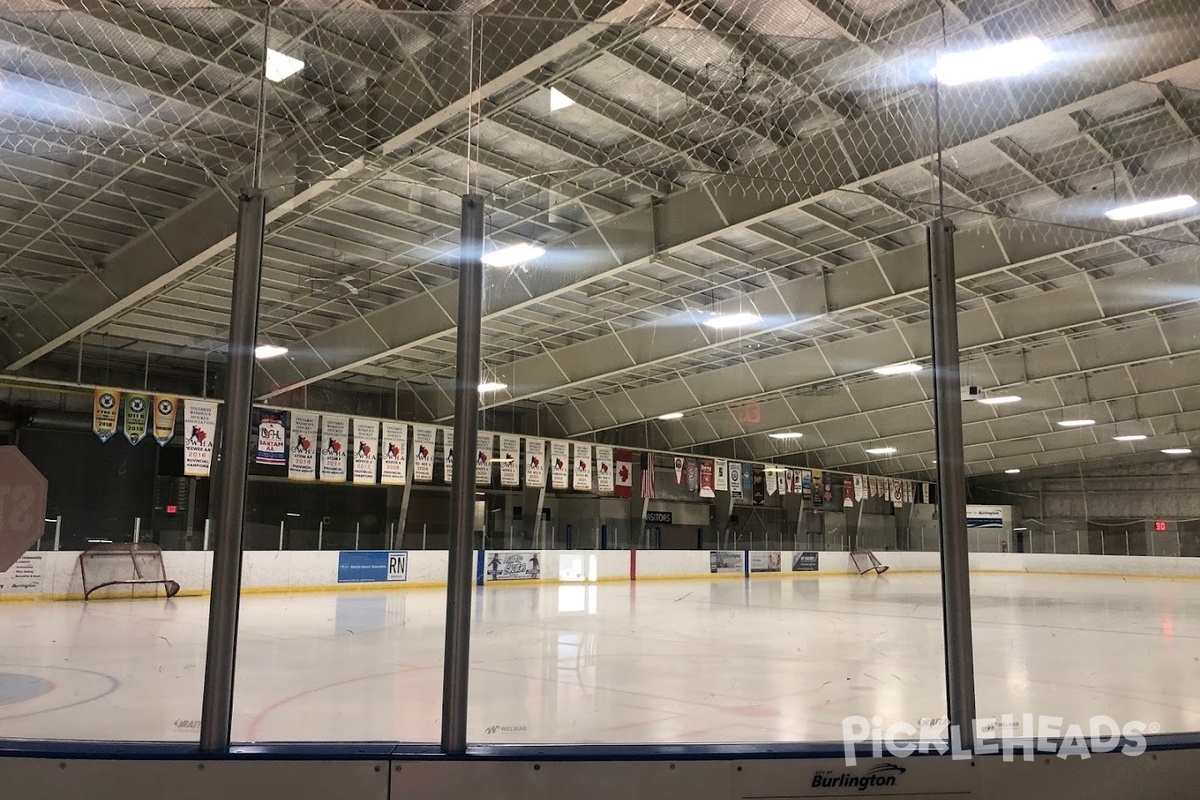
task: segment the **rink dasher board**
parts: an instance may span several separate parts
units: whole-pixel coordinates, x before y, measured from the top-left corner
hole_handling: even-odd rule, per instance
[[[1126,800],[1131,797],[1190,798],[1200,761],[1200,749],[1157,750],[1135,757],[1113,754],[1063,760],[1043,754],[1030,763],[985,756],[966,761],[931,755],[898,759],[862,759],[852,768],[840,758],[696,758],[682,745],[676,761],[659,757],[573,760],[564,746],[561,758],[506,760],[483,757],[374,760],[267,760],[236,757],[222,760],[131,760],[0,757],[0,782],[5,796],[22,800],[161,800],[164,796],[176,800],[260,800],[265,797],[312,800],[353,797],[357,800],[453,800],[476,797],[492,800],[588,800],[690,798],[701,800],[780,800],[859,797],[952,798],[1047,800],[1078,796],[1098,800]],[[857,789],[855,780],[869,774],[894,776],[895,781]]]

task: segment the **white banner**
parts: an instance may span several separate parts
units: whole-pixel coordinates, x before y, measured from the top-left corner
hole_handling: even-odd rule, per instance
[[[315,481],[317,477],[317,443],[319,439],[319,424],[320,418],[318,414],[298,411],[291,414],[291,431],[289,439],[288,464],[288,477],[293,480],[308,481]]]
[[[346,463],[349,428],[349,418],[342,416],[323,415],[322,420],[322,440],[324,444],[321,451],[320,480],[328,482],[345,481],[347,473]]]
[[[777,475],[782,474],[776,472],[774,467],[767,467],[765,474],[765,489],[768,496],[773,496],[776,494],[778,487]]]
[[[724,459],[715,459],[715,491],[728,491],[729,487],[728,482],[728,461]]]
[[[435,457],[436,433],[437,429],[433,426],[419,425],[414,425],[413,438],[414,482],[432,482],[433,477]]]
[[[525,483],[528,488],[541,488],[545,486],[545,464],[546,460],[545,447],[546,443],[544,439],[536,438],[526,438],[525,443]]]
[[[499,436],[500,448],[499,462],[500,466],[500,481],[502,486],[509,487],[518,487],[520,483],[520,465],[521,453],[519,436],[504,434]]]
[[[373,484],[377,482],[379,440],[379,421],[372,419],[361,419],[355,418],[352,423],[354,447],[353,466],[353,484]]]
[[[408,432],[408,423],[386,421],[382,424],[381,483],[385,485],[404,485],[406,481],[408,450],[407,438]]]
[[[185,440],[185,465],[185,476],[206,477],[210,474],[216,426],[218,404],[214,401],[186,399],[184,413],[184,430],[188,434]]]
[[[443,479],[445,483],[450,484],[453,478],[454,446],[454,433],[453,429],[443,429]]]
[[[597,491],[602,494],[611,494],[614,490],[613,448],[608,446],[596,446],[596,453]]]
[[[592,492],[592,450],[591,445],[575,443],[574,449],[572,488],[577,491]]]
[[[495,434],[480,431],[477,435],[477,453],[475,459],[475,484],[491,486],[493,469],[493,457],[495,446]]]
[[[553,489],[569,489],[570,462],[569,443],[565,441],[559,441],[555,440],[550,443],[551,483]]]

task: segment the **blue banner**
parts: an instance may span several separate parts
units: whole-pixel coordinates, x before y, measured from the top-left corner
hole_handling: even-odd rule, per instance
[[[407,551],[340,551],[338,561],[338,583],[401,582],[407,581]]]

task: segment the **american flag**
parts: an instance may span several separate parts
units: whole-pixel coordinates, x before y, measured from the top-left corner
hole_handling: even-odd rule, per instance
[[[641,465],[641,496],[644,498],[655,498],[654,470],[654,459],[652,453],[647,452],[642,454]]]

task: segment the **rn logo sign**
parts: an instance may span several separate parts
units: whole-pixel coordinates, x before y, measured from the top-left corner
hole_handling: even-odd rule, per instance
[[[8,570],[42,536],[47,500],[47,481],[15,446],[0,446],[0,572]]]
[[[387,581],[407,581],[407,551],[402,552],[388,552]]]

